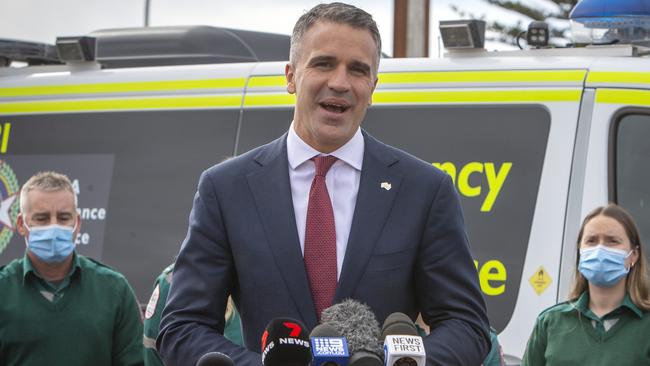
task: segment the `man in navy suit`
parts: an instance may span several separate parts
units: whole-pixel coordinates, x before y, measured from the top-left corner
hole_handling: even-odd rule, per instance
[[[322,309],[349,297],[369,305],[381,323],[391,312],[404,312],[414,319],[420,312],[432,331],[424,340],[429,365],[479,365],[489,349],[488,322],[468,244],[460,205],[450,177],[423,161],[375,139],[359,128],[376,87],[381,45],[378,29],[370,14],[347,4],[334,3],[317,5],[298,20],[292,35],[290,61],[285,70],[288,92],[296,95],[294,119],[288,132],[279,139],[208,169],[201,176],[190,217],[190,226],[178,258],[157,344],[167,365],[194,365],[201,355],[215,350],[227,354],[240,366],[261,364],[260,339],[267,322],[276,317],[290,317],[303,321],[310,329],[317,324]],[[222,337],[227,296],[231,294],[241,315],[245,348],[237,346]]]

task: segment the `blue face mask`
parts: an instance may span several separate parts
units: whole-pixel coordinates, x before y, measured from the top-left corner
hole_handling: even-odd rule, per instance
[[[580,253],[579,270],[584,277],[592,284],[601,287],[612,287],[628,274],[629,268],[625,268],[625,261],[632,253],[632,251],[628,252],[621,250],[607,247],[602,245],[596,247],[581,249]]]
[[[47,226],[30,228],[24,223],[29,232],[28,242],[27,243],[29,251],[46,263],[59,263],[64,261],[71,254],[75,247],[73,236],[76,227],[72,228],[55,224]]]

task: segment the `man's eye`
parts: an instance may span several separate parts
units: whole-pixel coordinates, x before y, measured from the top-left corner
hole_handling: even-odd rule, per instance
[[[362,68],[353,68],[352,71],[353,72],[356,74],[361,75],[367,75],[368,73],[368,71],[366,69]]]

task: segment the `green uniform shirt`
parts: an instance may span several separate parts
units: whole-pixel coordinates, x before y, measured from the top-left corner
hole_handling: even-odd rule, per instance
[[[496,331],[494,328],[490,327],[490,333],[491,347],[490,351],[485,359],[482,364],[482,366],[501,366],[505,365],[500,344],[499,343]]]
[[[174,263],[165,269],[156,280],[153,292],[145,312],[143,341],[144,345],[144,355],[145,365],[150,366],[164,366],[160,358],[155,347],[155,340],[158,334],[159,330],[162,312],[167,299],[171,282]],[[233,308],[233,313],[226,321],[224,331],[224,336],[232,342],[238,345],[243,345],[240,318],[238,312]]]
[[[0,366],[41,366],[45,365],[62,366],[112,366],[143,365],[141,340],[142,324],[140,311],[133,291],[123,276],[105,265],[80,255],[74,254],[72,269],[63,281],[55,285],[49,283],[38,275],[27,255],[0,268]]]
[[[576,302],[564,302],[548,309],[540,314],[528,343],[522,364],[524,366],[532,366],[547,365],[551,366],[574,365],[585,365],[596,366],[600,365],[635,366],[650,365],[650,315],[636,307],[627,294],[621,306],[600,318],[589,309],[589,295],[585,291]]]

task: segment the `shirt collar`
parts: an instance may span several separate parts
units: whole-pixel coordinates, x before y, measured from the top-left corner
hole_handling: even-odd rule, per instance
[[[302,140],[295,131],[293,121],[288,131],[287,142],[287,148],[288,160],[290,168],[294,170],[306,161],[321,154],[321,153]],[[365,143],[359,127],[352,138],[345,144],[338,149],[329,154],[341,160],[359,171],[362,169],[363,158]]]
[[[639,308],[632,302],[631,298],[627,292],[622,303],[618,308],[605,315],[605,319],[608,315],[618,313],[624,308],[628,308],[629,310],[640,318],[643,318],[643,314]],[[593,314],[589,308],[589,293],[585,290],[575,303],[575,307],[583,314]]]
[[[38,278],[43,279],[42,277],[36,270],[31,262],[31,260],[27,254],[27,250],[26,249],[23,259],[23,285],[24,285],[28,275],[32,275]],[[73,259],[71,268],[65,278],[71,277],[73,273],[77,270],[75,269],[80,268],[80,264],[79,259],[76,253],[77,252],[73,252]]]
[[[629,294],[630,293],[626,293],[623,302],[621,306],[623,307],[627,307],[628,308],[640,318],[643,318],[643,314],[641,310],[634,304]]]

